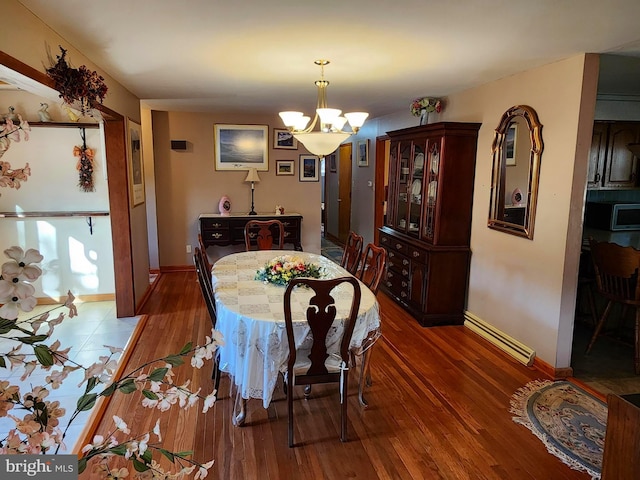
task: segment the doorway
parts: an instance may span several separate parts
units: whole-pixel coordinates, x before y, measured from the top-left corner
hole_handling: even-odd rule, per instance
[[[340,146],[337,152],[326,157],[323,201],[324,238],[338,245],[344,245],[350,231],[351,221],[350,216],[351,212],[352,152],[351,142]]]

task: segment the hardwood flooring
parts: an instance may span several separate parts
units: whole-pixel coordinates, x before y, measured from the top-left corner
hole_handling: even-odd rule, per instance
[[[288,448],[286,401],[280,385],[269,408],[263,409],[261,400],[248,401],[246,426],[234,427],[231,422],[233,403],[228,376],[223,375],[218,401],[206,415],[194,408],[186,412],[175,409],[162,415],[163,447],[175,450],[194,450],[194,457],[202,462],[216,459],[208,479],[288,479],[292,478],[331,479],[589,479],[588,474],[572,470],[548,452],[540,440],[524,427],[513,422],[509,411],[511,394],[531,380],[543,377],[539,372],[520,364],[463,326],[423,328],[381,292],[379,299],[382,314],[383,336],[374,348],[371,359],[373,385],[366,391],[369,408],[360,408],[357,398],[357,370],[351,373],[349,395],[349,442],[341,443],[339,439],[339,404],[337,389],[332,386],[314,386],[311,399],[304,400],[300,386],[295,403],[295,448]],[[201,342],[211,329],[194,271],[161,274],[154,291],[141,312],[149,316],[146,329],[130,359],[130,365],[135,366],[146,360],[177,351],[188,341]],[[154,425],[159,412],[141,408],[139,397],[119,395],[109,406],[98,433],[105,434],[113,430],[112,415],[118,415],[128,421],[133,433],[143,433]],[[206,393],[211,389],[210,366],[196,371],[187,366],[177,370],[176,383],[189,379]],[[90,478],[89,467],[81,479]]]

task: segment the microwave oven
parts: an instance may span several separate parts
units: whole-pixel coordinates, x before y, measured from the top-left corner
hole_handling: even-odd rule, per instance
[[[587,202],[585,214],[585,226],[593,228],[615,231],[636,230],[640,230],[640,203],[601,202]]]

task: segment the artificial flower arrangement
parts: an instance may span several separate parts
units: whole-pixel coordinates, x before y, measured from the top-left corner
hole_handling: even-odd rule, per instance
[[[185,410],[203,400],[202,413],[208,412],[216,400],[216,389],[205,396],[200,394],[201,388],[192,392],[188,382],[179,386],[172,383],[173,369],[185,363],[185,358],[190,357],[191,366],[198,369],[214,356],[217,346],[223,344],[221,336],[214,330],[203,345],[194,346],[189,342],[177,353],[149,361],[118,378],[114,378],[117,364],[113,356],[123,349],[105,346],[111,354],[100,357],[98,362],[86,367],[70,359],[69,348],[62,349],[58,340],[48,345],[44,343],[53,333],[55,328],[66,317],[62,312],[54,318],[49,314],[58,307],[27,319],[20,319],[19,311],[31,312],[37,304],[33,283],[43,272],[37,264],[44,259],[36,249],[24,250],[15,246],[3,252],[12,260],[2,264],[0,282],[0,344],[7,347],[0,351],[0,368],[24,368],[24,373],[20,379],[24,381],[38,368],[48,372],[41,385],[34,383],[26,393],[8,381],[0,381],[0,418],[9,417],[16,425],[7,432],[0,432],[0,454],[55,454],[66,448],[63,442],[68,428],[80,412],[91,410],[99,398],[113,395],[138,393],[142,398],[142,406],[164,412],[176,405]],[[205,478],[214,461],[201,463],[190,458],[191,452],[173,452],[163,448],[159,419],[151,431],[134,435],[124,419],[113,415],[114,430],[105,435],[95,435],[91,443],[85,445],[78,460],[78,473],[82,473],[91,461],[95,472],[108,479],[123,478],[129,476],[129,468],[113,464],[116,457],[132,464],[138,478],[189,478],[195,471],[194,479]],[[85,386],[64,429],[60,424],[66,413],[58,401],[48,398],[51,390],[59,388],[71,372],[82,369],[84,376],[78,387]],[[167,472],[153,457],[154,453],[161,454],[180,469],[176,472]],[[70,318],[78,314],[70,291],[64,304]],[[22,347],[32,350],[27,353],[21,351]]]
[[[52,58],[49,59],[53,65],[46,69],[46,73],[54,82],[54,86],[65,103],[79,109],[83,115],[90,113],[94,104],[98,102],[102,103],[108,90],[103,77],[95,71],[91,71],[84,64],[78,68],[73,68],[67,63],[66,58],[67,51],[60,46],[61,54],[56,56],[56,62],[54,63]]]
[[[422,110],[426,110],[428,112],[432,112],[434,111],[438,113],[442,112],[442,103],[440,99],[428,97],[422,97],[413,100],[410,106],[410,111],[413,116],[421,116]]]
[[[322,274],[322,269],[318,265],[311,263],[305,263],[299,258],[292,255],[283,255],[274,258],[267,262],[264,267],[259,269],[256,274],[255,279],[267,283],[285,286],[294,278],[298,277],[321,278]]]
[[[17,114],[18,125],[14,124],[12,119],[6,118],[4,123],[0,125],[0,158],[9,148],[12,141],[21,142],[21,131],[25,141],[28,141],[31,128],[26,120],[22,119],[21,115]],[[22,181],[27,181],[29,176],[32,174],[28,163],[22,168],[13,170],[9,162],[0,161],[0,187],[6,187],[20,189]]]

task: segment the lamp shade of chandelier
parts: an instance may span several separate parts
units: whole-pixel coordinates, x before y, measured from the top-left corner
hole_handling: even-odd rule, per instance
[[[321,67],[321,79],[315,82],[318,90],[316,113],[311,124],[309,126],[310,117],[298,111],[284,111],[279,113],[283,122],[296,139],[302,143],[311,153],[323,157],[335,151],[339,146],[343,142],[353,134],[357,133],[368,117],[368,113],[362,112],[353,112],[342,114],[341,109],[327,108],[326,90],[329,83],[324,77],[324,66],[331,63],[327,60],[322,59],[313,62]],[[341,130],[348,121],[352,131],[348,132]],[[319,129],[314,131],[315,126],[319,124]]]

